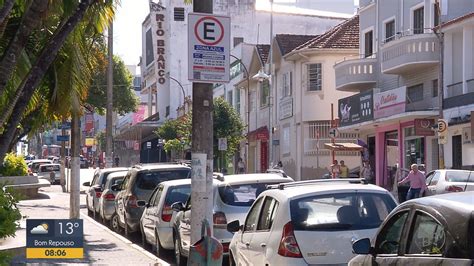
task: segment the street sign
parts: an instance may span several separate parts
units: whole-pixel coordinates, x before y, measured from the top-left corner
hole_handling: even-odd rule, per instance
[[[56,138],[58,142],[69,141],[70,135],[57,135]]]
[[[337,138],[339,136],[339,132],[337,128],[330,128],[329,131],[329,133],[328,133],[331,138]]]
[[[219,138],[218,141],[218,150],[221,151],[226,151],[227,149],[227,138]]]
[[[147,142],[146,145],[147,149],[151,149],[152,143],[151,142]]]
[[[213,15],[200,13],[189,13],[188,18],[188,80],[203,83],[228,83],[230,78],[230,17],[226,16]]]
[[[448,125],[446,120],[442,119],[438,119],[438,140],[439,144],[447,144],[448,130]]]

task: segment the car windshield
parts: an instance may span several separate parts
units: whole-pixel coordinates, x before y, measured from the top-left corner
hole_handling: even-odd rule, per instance
[[[341,193],[329,195],[316,195],[293,200],[291,201],[290,206],[291,215],[295,230],[309,231],[314,230],[328,231],[335,230],[347,230],[370,229],[377,228],[396,205],[393,199],[387,194],[363,192],[353,192],[349,193]]]
[[[40,167],[40,172],[47,172],[60,171],[60,166],[58,165],[51,165],[43,166],[45,165],[41,166]]]
[[[282,183],[278,182],[276,183],[253,183],[249,184],[229,185],[223,186],[218,188],[219,195],[224,203],[229,205],[238,206],[251,206],[260,193],[266,190],[267,185]]]
[[[166,181],[172,180],[190,178],[190,169],[176,169],[174,170],[163,170],[143,171],[138,173],[137,178],[136,184],[138,189],[149,190],[153,190],[160,183]]]
[[[446,181],[451,182],[468,182],[473,183],[474,181],[474,175],[469,171],[447,171],[446,174]]]

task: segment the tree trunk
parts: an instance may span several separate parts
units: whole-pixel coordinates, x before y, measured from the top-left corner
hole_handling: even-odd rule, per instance
[[[2,24],[5,22],[9,15],[11,11],[15,1],[13,0],[7,0],[3,2],[5,3],[4,4],[0,10],[0,24]]]
[[[34,29],[36,29],[40,24],[48,7],[48,0],[33,0],[23,15],[23,17],[20,25],[15,33],[14,37],[10,40],[9,44],[0,61],[0,95],[4,94],[6,86],[17,64],[17,59],[27,43],[29,37]]]
[[[43,50],[32,68],[17,91],[17,101],[14,102],[10,101],[9,108],[13,107],[11,113],[16,115],[11,115],[8,120],[7,129],[13,125],[18,125],[34,92],[40,83],[47,70],[52,63],[67,37],[82,19],[86,11],[91,4],[96,2],[98,0],[84,0],[79,3],[74,14],[66,21],[61,28],[57,30],[52,39],[48,43],[48,44]],[[0,137],[0,162],[3,161],[7,148],[13,140],[13,133],[4,132]]]

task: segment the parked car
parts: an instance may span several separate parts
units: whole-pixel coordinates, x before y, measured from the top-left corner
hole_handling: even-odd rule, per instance
[[[34,174],[38,176],[38,178],[47,179],[52,184],[59,184],[60,182],[61,173],[60,169],[61,165],[59,164],[42,164],[38,166],[38,172]]]
[[[431,172],[426,175],[426,184],[428,188],[425,195],[433,195],[447,193],[451,192],[474,191],[474,172],[466,170],[449,170],[444,169],[440,170],[436,170]]]
[[[107,175],[105,184],[101,195],[98,200],[99,214],[101,219],[105,224],[110,222],[110,226],[114,231],[119,231],[118,223],[117,218],[115,211],[115,197],[117,193],[110,188],[114,185],[120,185],[123,181],[124,178],[128,171],[118,171],[116,172],[112,172]]]
[[[224,250],[224,256],[228,255],[229,246],[233,233],[226,230],[227,221],[232,220],[238,220],[243,221],[250,207],[260,193],[266,190],[267,185],[294,181],[289,177],[285,177],[277,173],[263,173],[261,174],[250,174],[230,175],[222,176],[217,174],[213,182],[213,191],[214,197],[213,212],[214,236],[223,244]],[[184,265],[187,257],[189,256],[190,238],[190,218],[192,214],[190,199],[185,204],[181,202],[173,203],[173,210],[178,212],[175,216],[173,227],[173,232],[175,255],[176,261],[178,265]]]
[[[160,256],[167,251],[175,249],[174,248],[172,225],[171,221],[173,212],[171,206],[174,202],[185,202],[188,198],[191,192],[191,179],[181,179],[177,180],[167,181],[161,183],[154,191],[147,202],[141,200],[137,202],[137,206],[145,206],[140,222],[140,229],[142,237],[142,242],[143,246],[148,246],[149,243],[155,246],[156,255]]]
[[[350,260],[349,265],[474,265],[474,192],[460,192],[419,198],[402,203],[390,213],[380,228],[372,243],[369,238],[360,239],[353,244],[353,252],[360,255]]]
[[[167,164],[159,163],[157,164],[149,164],[137,165],[131,168],[125,177],[123,182],[120,186],[116,185],[111,187],[115,191],[121,190],[116,197],[115,204],[118,217],[119,226],[124,229],[125,235],[128,235],[139,230],[139,224],[144,208],[137,205],[137,201],[142,200],[148,200],[156,187],[162,182],[172,180],[190,178],[191,172],[191,168],[181,164]]]
[[[83,186],[88,187],[85,192],[86,196],[86,204],[88,211],[89,216],[96,218],[100,217],[99,216],[99,198],[101,197],[102,193],[105,188],[105,185],[107,180],[107,176],[112,173],[122,171],[126,171],[129,169],[121,166],[116,168],[112,168],[98,169],[94,172],[94,177],[93,175],[92,181],[83,183]]]
[[[81,155],[80,156],[80,168],[87,168],[89,167],[89,163],[88,160]]]
[[[290,183],[277,185],[261,194],[252,205],[243,223],[237,220],[228,224],[227,229],[232,232],[236,232],[230,245],[230,252],[229,261],[230,265],[309,265],[323,264],[328,265],[344,265],[354,256],[351,251],[352,241],[362,237],[373,237],[386,216],[398,205],[390,192],[380,187],[366,183],[359,179],[323,179]]]

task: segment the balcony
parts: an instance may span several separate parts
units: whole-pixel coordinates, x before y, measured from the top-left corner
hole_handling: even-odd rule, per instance
[[[474,79],[466,80],[467,92],[463,94],[463,83],[461,82],[455,83],[447,86],[447,96],[443,102],[443,108],[446,109],[463,106],[467,105],[474,104]]]
[[[396,35],[391,41],[387,42],[381,46],[381,71],[385,74],[404,74],[410,72],[417,71],[424,68],[436,65],[439,63],[439,54],[438,39],[433,33],[413,34],[409,32]]]
[[[336,80],[336,89],[341,91],[358,92],[364,89],[368,89],[372,87],[376,84],[376,78],[377,78],[375,69],[377,61],[376,58],[363,58],[359,59],[354,59],[346,60],[339,62],[334,65]]]

